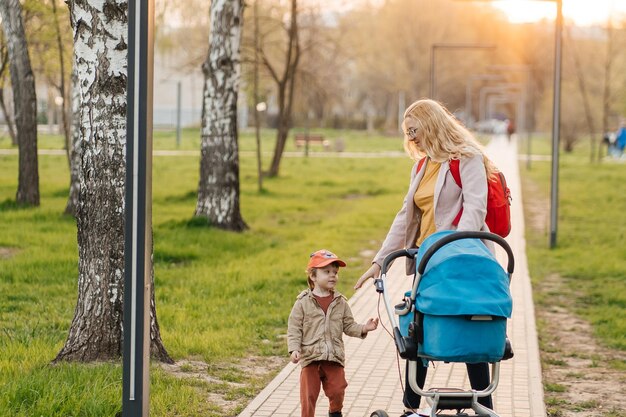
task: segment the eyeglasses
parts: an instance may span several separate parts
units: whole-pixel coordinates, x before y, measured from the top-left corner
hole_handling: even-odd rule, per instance
[[[406,130],[405,134],[408,138],[412,140],[417,138],[418,130],[417,128],[413,127]]]

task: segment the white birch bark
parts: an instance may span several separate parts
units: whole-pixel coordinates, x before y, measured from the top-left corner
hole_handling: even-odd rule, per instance
[[[237,101],[240,77],[240,49],[243,25],[243,0],[212,0],[210,12],[209,54],[203,65],[204,81],[200,175],[197,206],[195,216],[206,217],[211,225],[230,230],[240,231],[247,228],[240,213],[239,196],[239,172],[237,118]]]
[[[126,119],[128,4],[126,0],[74,0],[69,3],[74,30],[74,59],[80,103],[78,116],[80,164],[78,178],[80,185],[76,217],[79,253],[78,300],[67,341],[55,360],[94,361],[120,358],[122,350],[124,260],[124,222]],[[161,343],[152,293],[151,306],[151,322],[157,326],[151,326],[151,352],[157,359],[172,362]]]

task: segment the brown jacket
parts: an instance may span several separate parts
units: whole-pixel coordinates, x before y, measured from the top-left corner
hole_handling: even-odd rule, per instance
[[[303,368],[312,362],[322,360],[336,362],[344,366],[345,362],[345,352],[342,337],[343,332],[348,336],[365,338],[367,333],[363,334],[364,325],[355,322],[346,298],[336,290],[334,296],[325,314],[309,288],[299,294],[290,314],[288,322],[288,332],[287,336],[289,353],[300,350],[301,356],[299,363]]]

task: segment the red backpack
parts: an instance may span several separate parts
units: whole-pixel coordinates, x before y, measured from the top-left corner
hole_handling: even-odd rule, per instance
[[[485,221],[491,232],[504,237],[508,236],[511,230],[510,211],[510,205],[511,195],[510,190],[507,185],[506,180],[502,172],[496,172],[488,181],[487,206],[487,211]],[[458,186],[462,188],[462,186],[458,159],[452,159],[449,163],[451,173]],[[459,222],[463,211],[462,207],[452,224],[456,226]],[[426,158],[422,158],[418,163],[417,172],[421,169]]]

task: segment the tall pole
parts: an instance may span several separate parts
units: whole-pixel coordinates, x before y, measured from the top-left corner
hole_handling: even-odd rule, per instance
[[[551,191],[550,232],[550,248],[554,248],[557,243],[558,203],[559,162],[560,118],[561,84],[562,30],[562,0],[556,0],[557,12],[556,10],[555,33],[555,46],[554,51],[555,55],[554,72],[553,113],[552,144]]]
[[[125,260],[123,342],[123,386],[122,417],[147,417],[149,413],[149,372],[151,269],[152,239],[152,209],[151,205],[152,171],[153,75],[154,15],[154,0],[129,0],[128,7],[129,24],[128,43],[127,124],[125,211]]]
[[[433,100],[435,100],[435,51],[438,45],[434,44],[432,46],[431,44],[430,57],[430,92],[429,97]]]
[[[255,105],[254,108],[255,132],[256,146],[257,168],[257,176],[258,190],[260,193],[263,189],[262,164],[260,131],[259,100],[259,52],[260,44],[258,6],[258,0],[255,0],[254,5],[254,46],[255,50],[254,55],[254,76],[253,80],[254,100]]]
[[[406,108],[405,96],[405,92],[401,90],[398,94],[398,130],[402,132],[402,125],[404,112]]]
[[[176,147],[179,148],[181,141],[181,102],[182,90],[181,81],[177,81],[177,107],[176,130]]]

